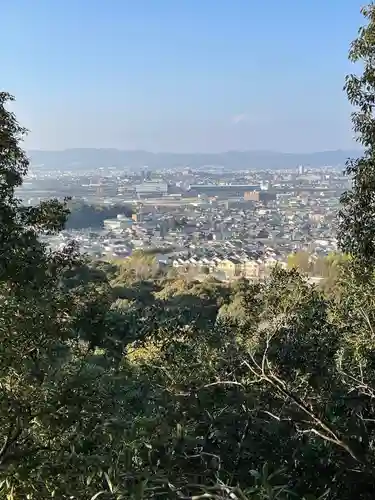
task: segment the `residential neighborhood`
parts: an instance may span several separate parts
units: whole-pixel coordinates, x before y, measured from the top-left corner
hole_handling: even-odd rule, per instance
[[[135,250],[152,253],[160,266],[173,268],[176,272],[203,275],[209,274],[220,280],[231,280],[240,277],[262,279],[275,264],[286,267],[288,256],[299,251],[308,252],[312,260],[336,251],[335,227],[340,194],[350,186],[348,179],[342,175],[339,167],[310,168],[300,166],[288,170],[278,171],[270,170],[264,171],[254,170],[229,172],[219,168],[205,167],[194,170],[187,168],[152,171],[140,170],[102,171],[100,178],[90,172],[74,174],[33,170],[21,193],[24,202],[30,205],[47,197],[47,186],[60,200],[68,191],[73,193],[75,202],[107,210],[110,206],[115,216],[105,218],[99,223],[87,223],[73,229],[68,228],[57,236],[41,235],[51,246],[62,248],[68,241],[75,240],[83,253],[98,259],[128,258]]]

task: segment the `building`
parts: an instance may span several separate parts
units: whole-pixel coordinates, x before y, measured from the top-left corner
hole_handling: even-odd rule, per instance
[[[242,268],[242,272],[244,277],[250,279],[257,279],[260,277],[261,269],[260,263],[254,260],[245,260],[243,263]]]
[[[138,197],[165,196],[168,192],[168,184],[163,181],[148,181],[136,185],[135,190]]]
[[[252,201],[259,202],[261,194],[260,191],[246,191],[244,194],[244,200],[247,201]]]
[[[106,230],[115,232],[118,231],[124,230],[131,227],[134,221],[133,220],[128,218],[124,215],[123,215],[118,214],[117,218],[107,219],[103,221],[103,225]]]
[[[272,192],[266,191],[246,191],[244,194],[244,200],[247,201],[261,202],[265,203],[276,199],[276,194]]]
[[[209,197],[227,198],[244,197],[245,192],[256,191],[260,191],[260,185],[235,185],[231,184],[217,185],[201,185],[190,185],[189,192],[192,196],[205,195]]]
[[[141,176],[144,181],[151,181],[151,172],[149,171],[147,166],[145,166],[141,172]]]
[[[228,279],[233,279],[233,278],[241,275],[242,266],[240,261],[238,259],[232,258],[227,258],[218,263],[217,268],[220,271],[225,274],[227,280]]]

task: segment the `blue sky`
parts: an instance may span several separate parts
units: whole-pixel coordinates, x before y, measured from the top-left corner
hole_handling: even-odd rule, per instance
[[[31,130],[25,146],[40,149],[62,149],[70,147],[115,147],[123,149],[145,149],[155,151],[222,151],[232,149],[263,149],[296,152],[353,147],[349,116],[350,110],[342,90],[345,74],[352,70],[347,60],[348,47],[363,20],[359,11],[362,0],[34,0],[11,0],[1,5],[0,58],[2,67],[0,85],[17,97],[15,110],[21,122]]]

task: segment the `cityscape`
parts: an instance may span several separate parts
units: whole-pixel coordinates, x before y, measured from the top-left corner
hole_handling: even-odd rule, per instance
[[[33,166],[18,194],[26,205],[33,205],[52,196],[61,199],[68,196],[76,203],[102,208],[102,213],[111,215],[91,222],[82,218],[81,227],[67,228],[57,236],[43,237],[54,248],[63,248],[68,241],[75,240],[83,253],[98,259],[128,258],[135,251],[153,252],[160,267],[172,267],[177,271],[197,278],[210,274],[219,280],[227,281],[242,277],[255,280],[264,278],[275,264],[286,267],[289,255],[306,251],[310,258],[312,279],[319,279],[319,272],[314,270],[314,261],[337,251],[335,232],[340,195],[350,187],[350,180],[343,173],[344,165],[313,167],[298,165],[283,170],[269,169],[233,170],[221,166],[202,166],[196,169],[186,166],[164,169],[110,167],[84,171],[65,169],[61,171]]]
[[[1,5],[0,174],[0,500],[375,500],[375,0],[362,8],[359,0],[288,2],[142,0],[137,2],[19,2]]]

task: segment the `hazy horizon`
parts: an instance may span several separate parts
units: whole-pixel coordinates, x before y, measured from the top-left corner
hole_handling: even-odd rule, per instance
[[[171,0],[128,2],[113,1],[110,5],[94,0],[67,1],[62,4],[41,0],[34,5],[25,0],[18,0],[2,6],[2,29],[0,35],[0,56],[6,69],[2,78],[2,88],[17,97],[14,109],[21,123],[31,130],[24,146],[30,150],[60,150],[76,148],[91,148],[186,153],[217,153],[236,150],[283,151],[298,153],[353,148],[349,106],[342,90],[346,74],[353,70],[347,59],[349,46],[363,20],[360,14],[361,0],[347,2],[315,0],[303,3],[292,0],[282,3],[276,0],[265,3],[244,0],[215,2],[211,0],[182,2]]]
[[[357,143],[353,142],[353,146],[349,148],[327,149],[323,150],[299,151],[284,151],[268,149],[237,149],[217,151],[216,152],[208,151],[175,151],[171,150],[153,151],[145,149],[125,149],[113,147],[114,148],[98,147],[81,147],[54,149],[43,149],[27,148],[28,153],[29,152],[62,153],[68,151],[90,150],[115,151],[129,153],[146,153],[158,155],[166,154],[187,155],[221,155],[231,153],[242,153],[277,154],[286,155],[290,154],[292,155],[305,154],[307,155],[319,153],[350,152],[360,152],[361,148]]]

